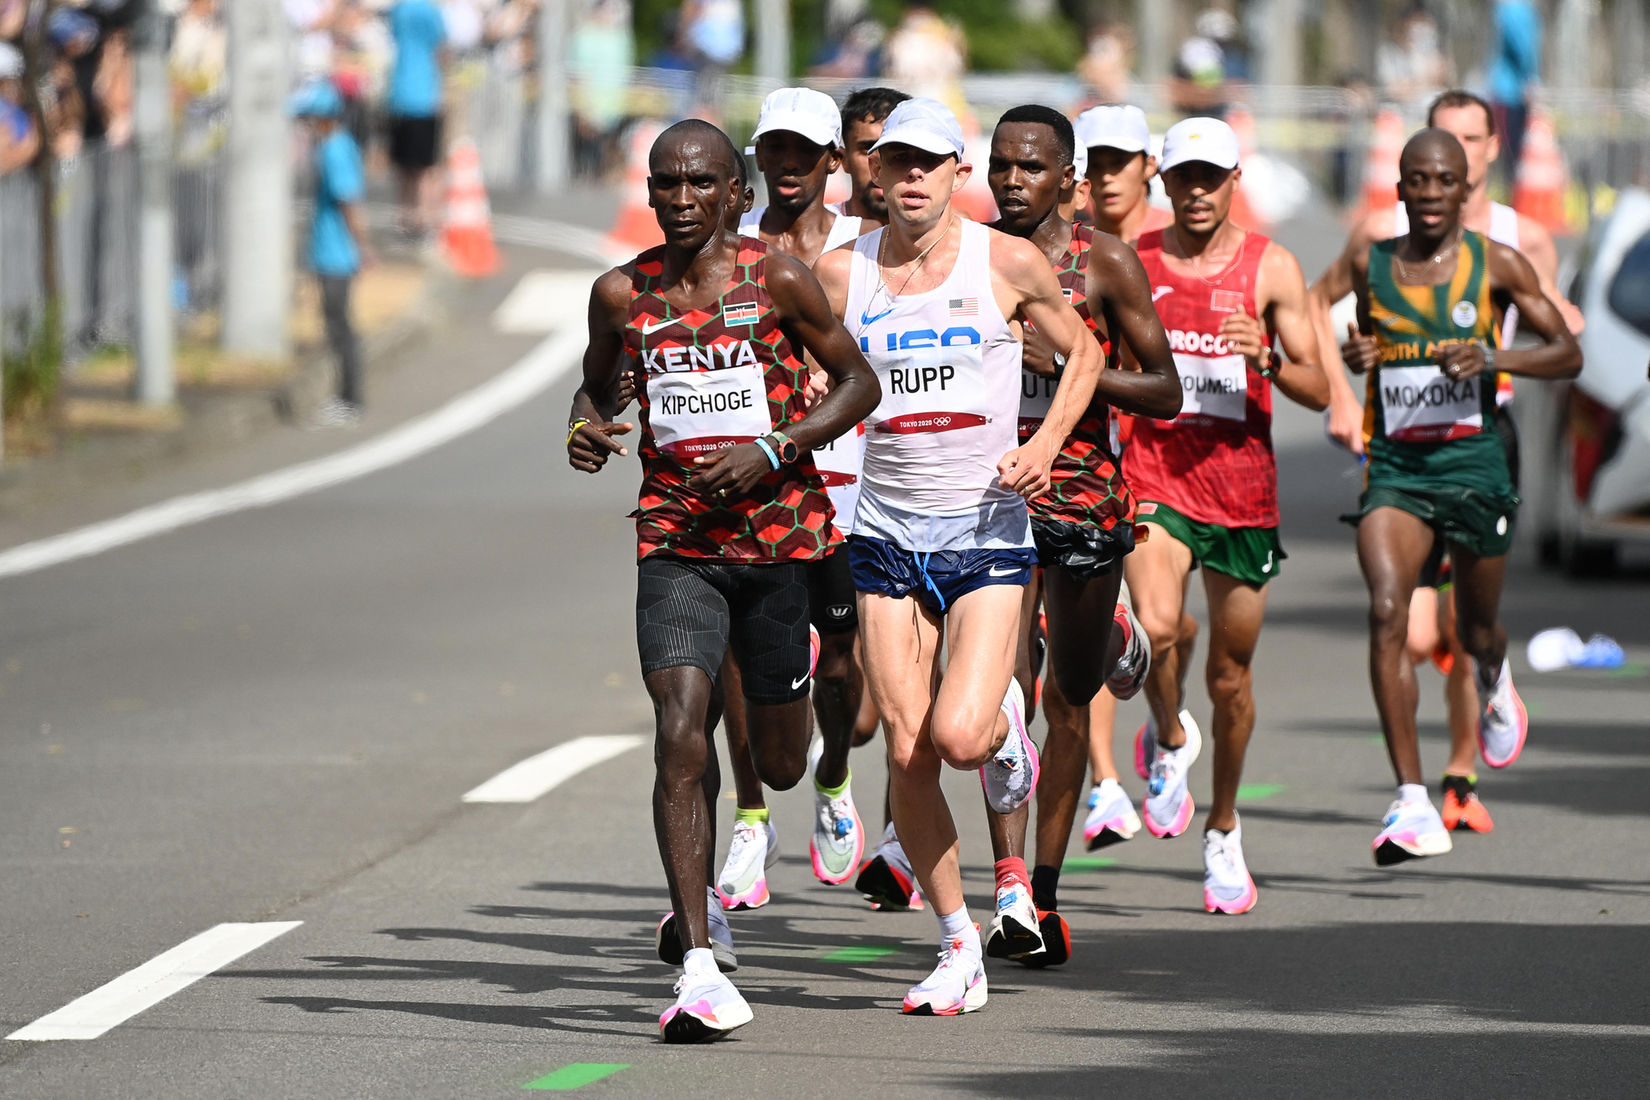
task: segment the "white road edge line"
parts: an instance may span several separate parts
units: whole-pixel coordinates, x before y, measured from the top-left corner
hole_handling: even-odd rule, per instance
[[[28,1041],[92,1040],[215,971],[300,925],[301,921],[222,924],[201,933],[132,970],[7,1036],[7,1040]]]
[[[462,796],[462,801],[468,803],[526,803],[531,802],[587,769],[646,743],[646,736],[630,734],[582,736],[553,747],[515,764]]]
[[[349,449],[225,487],[177,497],[121,516],[0,552],[0,578],[21,575],[90,556],[226,514],[274,504],[376,472],[414,458],[482,426],[545,391],[575,366],[586,338],[583,324],[572,320],[503,372],[436,409]]]

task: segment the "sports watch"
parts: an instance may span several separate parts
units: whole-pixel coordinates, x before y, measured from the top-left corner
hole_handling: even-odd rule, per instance
[[[800,450],[797,444],[782,432],[776,431],[763,438],[772,449],[780,464],[793,464],[800,458]]]

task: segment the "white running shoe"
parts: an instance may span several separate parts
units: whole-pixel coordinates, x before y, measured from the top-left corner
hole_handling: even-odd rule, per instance
[[[1242,914],[1253,908],[1258,899],[1258,891],[1248,871],[1242,850],[1241,822],[1226,834],[1212,828],[1204,832],[1204,905],[1208,913]]]
[[[1478,737],[1482,758],[1489,767],[1506,768],[1518,758],[1526,740],[1528,728],[1527,710],[1513,685],[1509,663],[1504,659],[1497,679],[1493,687],[1487,689],[1478,675],[1473,676],[1481,709],[1478,724]]]
[[[1088,803],[1088,812],[1083,825],[1084,840],[1089,851],[1129,840],[1141,828],[1141,821],[1130,799],[1115,779],[1107,778],[1092,787]]]
[[[725,975],[714,969],[693,974],[684,973],[675,983],[676,1002],[661,1015],[659,1025],[663,1041],[673,1043],[684,1043],[714,1040],[752,1021],[753,1015],[750,1006]]]
[[[1196,808],[1187,786],[1189,770],[1200,754],[1202,738],[1199,728],[1189,711],[1183,710],[1178,715],[1186,736],[1185,744],[1175,749],[1167,749],[1158,743],[1148,779],[1148,793],[1142,804],[1144,822],[1149,832],[1156,838],[1177,837],[1185,831]]]
[[[717,965],[723,973],[737,972],[738,965],[730,926],[714,889],[707,889],[707,919],[712,951]],[[656,928],[656,950],[661,960],[672,965],[682,965],[684,957],[676,916],[673,911],[664,915]]]
[[[1001,748],[979,771],[989,807],[999,814],[1011,813],[1026,801],[1035,789],[1040,772],[1040,761],[1036,746],[1026,731],[1023,692],[1015,678],[1011,677],[1001,709],[1009,718],[1008,734]]]
[[[1410,802],[1394,800],[1382,821],[1383,827],[1373,843],[1374,862],[1381,867],[1411,859],[1445,854],[1453,848],[1450,833],[1444,826],[1441,817],[1429,800]]]
[[[763,824],[735,821],[728,855],[719,874],[716,890],[721,909],[754,909],[765,905],[771,899],[764,872],[778,861],[777,832],[771,821]]]
[[[973,941],[961,936],[951,939],[939,953],[940,963],[928,977],[908,991],[902,1006],[902,1013],[918,1015],[953,1016],[980,1009],[986,1004],[988,989],[976,931]]]
[[[1118,601],[1114,616],[1115,627],[1124,635],[1124,648],[1106,685],[1116,699],[1123,701],[1133,698],[1143,685],[1150,669],[1151,651],[1142,627],[1131,608]]]
[[[850,791],[845,787],[840,797],[833,798],[814,787],[816,817],[810,843],[810,857],[814,872],[820,881],[829,885],[840,885],[857,871],[864,851],[865,841],[864,830]]]
[[[894,825],[890,822],[885,828],[881,844],[861,867],[854,887],[869,902],[874,910],[885,911],[921,910],[924,906],[920,889],[913,868],[898,839]]]
[[[986,954],[992,957],[1018,959],[1044,952],[1045,948],[1038,915],[1027,888],[1018,881],[996,891],[996,913],[991,923],[986,945]]]

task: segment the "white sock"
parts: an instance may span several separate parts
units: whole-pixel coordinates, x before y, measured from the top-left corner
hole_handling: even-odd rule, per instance
[[[720,972],[710,948],[699,948],[687,951],[684,956],[683,968],[686,975],[695,976]]]
[[[1423,803],[1429,801],[1428,793],[1424,784],[1403,784],[1398,787],[1398,800],[1405,803]]]
[[[1102,779],[1098,782],[1094,784],[1094,788],[1102,792],[1107,792],[1113,790],[1120,790],[1120,785],[1117,779],[1107,777]]]
[[[973,945],[975,950],[979,950],[978,932],[965,905],[952,913],[939,916],[943,942],[948,944],[953,940],[960,938]]]

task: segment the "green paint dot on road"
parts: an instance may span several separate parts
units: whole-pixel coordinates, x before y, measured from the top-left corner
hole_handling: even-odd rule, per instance
[[[822,960],[829,963],[856,964],[872,962],[900,951],[898,946],[882,944],[849,945],[835,949],[822,956]]]
[[[1083,871],[1093,871],[1111,867],[1115,865],[1117,861],[1110,857],[1098,857],[1085,856],[1081,857],[1072,857],[1065,860],[1061,869],[1066,872]]]
[[[1628,662],[1608,671],[1608,675],[1613,678],[1641,678],[1650,672],[1650,666],[1640,663]]]
[[[563,1067],[523,1086],[524,1090],[540,1090],[563,1091],[577,1089],[628,1068],[628,1064],[574,1063]]]
[[[1240,785],[1236,792],[1236,799],[1241,802],[1246,801],[1257,801],[1269,798],[1283,791],[1284,787],[1279,784],[1270,784],[1258,783]]]

